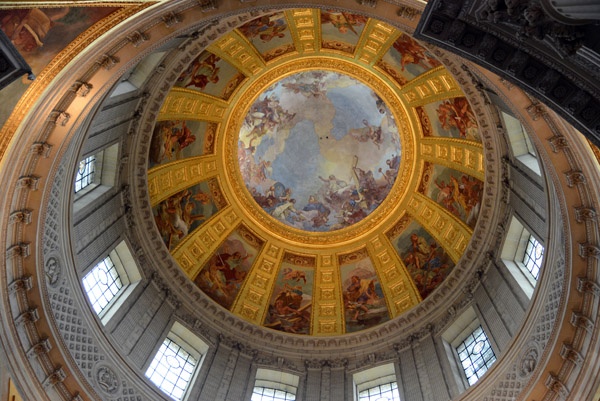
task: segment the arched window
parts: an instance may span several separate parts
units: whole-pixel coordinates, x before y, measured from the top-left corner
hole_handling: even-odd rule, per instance
[[[175,322],[150,363],[145,372],[145,376],[163,392],[175,400],[182,400],[185,396],[198,371],[204,356],[208,350],[208,345],[181,324],[179,322]]]
[[[92,307],[101,320],[103,324],[106,324],[127,298],[137,284],[141,279],[140,271],[125,242],[121,241],[111,252],[88,271],[84,276],[82,280],[83,287],[90,302]]]
[[[285,401],[296,400],[296,394],[299,381],[299,377],[293,374],[269,369],[258,368],[256,373],[255,384],[250,401]]]
[[[486,335],[481,325],[479,325],[462,340],[456,348],[457,353],[469,385],[475,384],[478,380],[489,368],[496,360],[496,356]]]
[[[80,160],[75,177],[74,188],[75,195],[73,205],[74,213],[76,213],[108,191],[115,185],[118,162],[119,144],[116,143],[92,155],[89,155]]]
[[[544,247],[532,233],[513,215],[501,253],[502,261],[510,273],[519,285],[528,298],[532,296],[542,265],[544,253]]]
[[[93,184],[94,174],[95,176],[96,155],[91,155],[80,161],[75,181],[75,191],[76,193],[85,188],[89,185]]]
[[[400,401],[396,375],[394,365],[390,363],[371,368],[354,374],[353,377],[357,394],[355,398],[358,401],[377,401],[381,400]]]
[[[459,373],[457,376],[466,388],[476,383],[493,364],[496,360],[496,356],[491,343],[473,307],[468,307],[464,312],[460,314],[448,328],[443,332],[442,337],[450,364]]]
[[[504,123],[512,152],[514,157],[539,176],[541,173],[534,146],[533,145],[525,128],[521,123],[519,119],[512,115],[504,111],[499,111]]]

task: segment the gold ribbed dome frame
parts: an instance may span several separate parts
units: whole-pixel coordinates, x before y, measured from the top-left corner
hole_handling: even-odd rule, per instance
[[[335,335],[345,333],[340,265],[369,257],[377,273],[391,318],[398,316],[423,300],[390,239],[403,231],[411,220],[423,226],[456,264],[470,240],[472,229],[433,200],[423,194],[423,186],[429,182],[434,165],[442,165],[484,180],[483,148],[480,142],[455,138],[431,137],[431,122],[423,115],[424,105],[440,100],[464,96],[458,85],[443,66],[433,68],[409,81],[403,80],[380,67],[377,62],[402,33],[382,22],[369,19],[353,53],[320,48],[320,11],[310,10],[285,10],[296,50],[267,61],[238,30],[233,30],[208,48],[210,52],[224,59],[246,75],[246,79],[235,88],[227,100],[185,88],[173,87],[163,105],[158,120],[190,119],[211,122],[208,140],[213,142],[212,153],[160,165],[149,170],[149,192],[153,207],[173,194],[200,182],[210,180],[212,194],[220,210],[184,239],[171,253],[188,277],[194,280],[227,237],[240,226],[242,234],[260,250],[230,310],[247,321],[262,325],[268,312],[269,304],[281,264],[287,262],[314,268],[313,303],[311,335]],[[383,203],[361,222],[338,231],[326,232],[307,232],[289,227],[269,216],[253,200],[242,181],[237,160],[237,140],[242,122],[250,106],[262,91],[285,76],[304,71],[320,69],[343,73],[364,83],[382,98],[393,113],[400,133],[402,151],[401,164],[395,184]],[[316,39],[308,45],[299,39],[298,24],[301,19],[305,26],[311,18]],[[378,51],[372,48],[374,39],[379,46]]]

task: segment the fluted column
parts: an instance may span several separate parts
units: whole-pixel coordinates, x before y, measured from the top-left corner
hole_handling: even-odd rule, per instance
[[[307,374],[305,386],[305,392],[304,401],[321,401],[321,385],[323,361],[319,360],[306,360],[305,365],[307,370]]]
[[[345,380],[346,378],[346,367],[348,363],[348,359],[336,359],[328,362],[330,368],[330,372],[329,401],[344,401],[351,398],[351,394],[345,394],[346,384]]]
[[[207,377],[200,395],[199,401],[213,401],[217,399],[216,397],[227,367],[230,361],[230,355],[232,351],[236,346],[236,343],[227,337],[220,335],[219,338],[219,343]]]
[[[398,354],[400,371],[396,375],[400,377],[398,381],[402,383],[402,389],[401,400],[420,401],[424,401],[423,395],[419,379],[419,375],[417,371],[417,367],[414,356],[412,346],[412,341],[405,341],[396,345],[395,349]]]
[[[241,345],[240,346],[240,350],[231,381],[232,385],[229,386],[226,401],[234,401],[243,400],[246,393],[247,388],[252,388],[254,383],[249,383],[252,364],[253,359],[257,356],[257,351],[251,348]]]

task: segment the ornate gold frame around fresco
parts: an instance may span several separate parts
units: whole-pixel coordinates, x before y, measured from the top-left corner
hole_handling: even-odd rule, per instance
[[[224,129],[218,134],[216,155],[222,155],[218,162],[218,170],[227,172],[223,175],[226,183],[223,188],[226,196],[247,219],[257,226],[257,232],[266,232],[294,243],[312,247],[342,243],[352,240],[353,242],[368,235],[396,214],[406,195],[406,190],[415,170],[416,159],[415,154],[415,140],[409,125],[408,111],[394,89],[368,69],[337,58],[329,58],[321,55],[317,58],[312,57],[293,60],[268,70],[248,85],[228,116]],[[238,137],[243,121],[251,105],[264,90],[284,77],[297,73],[313,70],[326,70],[345,74],[365,84],[384,100],[392,112],[399,129],[402,153],[400,169],[394,185],[384,201],[377,208],[361,221],[349,227],[329,232],[308,232],[288,226],[269,215],[257,205],[242,180],[237,159]]]

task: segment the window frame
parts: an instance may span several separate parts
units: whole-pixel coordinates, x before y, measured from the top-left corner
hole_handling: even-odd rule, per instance
[[[105,193],[109,191],[116,183],[120,152],[120,143],[117,141],[94,153],[87,154],[80,158],[78,164],[90,157],[95,157],[95,170],[92,182],[75,193],[75,183],[77,175],[77,170],[73,178],[73,208],[74,214],[78,213],[95,200],[99,198]]]
[[[296,374],[287,372],[280,370],[276,370],[264,367],[258,367],[255,372],[254,377],[254,384],[249,390],[250,395],[249,399],[251,400],[254,393],[255,388],[259,387],[263,388],[272,389],[276,391],[282,391],[294,395],[294,399],[297,399],[300,381],[300,377]],[[280,400],[276,399],[274,400],[278,401]]]
[[[525,267],[529,273],[533,276],[536,281],[536,283],[539,278],[539,274],[540,274],[544,258],[545,249],[543,245],[530,233],[525,250],[524,255],[522,262]],[[541,247],[541,253],[538,257],[537,253]],[[537,273],[534,273],[534,268],[537,269]],[[531,267],[529,262],[533,265]]]
[[[291,392],[270,387],[258,386],[255,385],[252,390],[251,397],[251,401],[296,401],[296,394]],[[266,395],[264,394],[265,390],[273,390],[274,393],[273,396]],[[278,391],[284,393],[281,399],[277,394]],[[255,395],[257,395],[261,398],[259,400],[255,400]],[[262,389],[261,394],[258,394],[257,389]],[[288,397],[289,394],[293,397]],[[274,397],[278,396],[278,398]],[[271,398],[264,398],[269,397]]]
[[[457,348],[461,343],[480,326],[486,337],[495,356],[497,362],[499,351],[491,332],[483,320],[479,318],[475,305],[471,305],[461,312],[447,328],[442,332],[441,337],[450,365],[458,385],[462,384],[462,388],[461,392],[466,390],[473,385],[469,382],[460,357]],[[487,369],[482,376],[493,367],[493,362]]]
[[[154,348],[152,353],[148,356],[147,360],[142,369],[144,373],[144,378],[163,395],[170,397],[146,375],[155,358],[161,347],[167,338],[171,340],[186,352],[196,359],[196,363],[192,372],[189,380],[179,401],[187,401],[190,397],[194,386],[210,348],[207,342],[195,334],[187,327],[182,323],[177,320],[173,320],[171,325],[169,325]]]
[[[126,275],[122,275],[117,268],[112,258],[109,254],[99,262],[86,274],[82,277],[82,285],[93,309],[100,318],[104,315],[106,310],[109,309],[111,304],[122,290],[124,286],[128,284],[128,280]],[[112,276],[104,283],[96,277],[95,278],[95,282],[87,289],[88,283],[87,278],[91,276],[96,276],[95,271],[99,270],[102,271],[101,264],[107,268],[105,272],[106,276]],[[103,296],[108,302],[98,311],[95,306]],[[93,295],[95,287],[107,287],[100,290],[101,294],[98,296]],[[114,283],[118,287],[115,293],[112,289]],[[110,272],[112,271],[116,272],[116,277]],[[106,294],[111,294],[110,299]],[[107,282],[112,278],[110,284]],[[94,296],[94,300],[90,299]],[[125,280],[127,284],[124,283]]]
[[[198,359],[191,353],[186,350],[185,345],[181,345],[179,338],[172,333],[170,333],[163,341],[158,350],[155,354],[149,366],[144,374],[155,386],[169,397],[179,401],[183,399],[194,376],[198,363]],[[179,368],[175,370],[171,364],[170,359],[169,351],[175,355]],[[165,382],[170,383],[173,387],[169,390],[164,386]],[[166,365],[170,365],[162,375],[162,368]],[[181,392],[180,398],[174,394],[177,390]],[[176,376],[173,383],[171,376]],[[156,382],[155,378],[159,379]]]
[[[401,385],[398,380],[395,363],[388,363],[382,364],[356,372],[352,375],[354,391],[354,400],[361,401],[360,393],[366,390],[371,390],[377,387],[393,383],[396,385],[397,398],[401,401]]]
[[[528,299],[531,299],[540,276],[542,272],[545,258],[545,247],[543,242],[520,220],[515,213],[511,218],[509,226],[507,230],[500,255],[502,262],[508,271],[517,283]],[[527,246],[530,237],[532,237],[542,246],[543,250],[539,273],[537,280],[529,270],[524,262]]]
[[[389,391],[392,397],[392,401],[401,401],[398,384],[396,380],[390,382],[376,385],[372,387],[367,388],[358,392],[358,396],[357,401],[371,401],[371,396],[377,396],[380,398],[385,395],[382,388],[384,386],[390,385],[391,387]],[[371,395],[371,394],[367,395],[367,398],[361,398],[361,393],[366,391],[370,393],[370,392],[378,387],[379,392],[376,394]],[[395,394],[394,392],[395,389]]]
[[[459,361],[469,386],[476,384],[479,380],[491,367],[497,360],[497,356],[494,352],[491,342],[481,324],[473,330],[456,346],[454,348],[458,356]],[[482,350],[476,354],[469,351],[470,346],[474,350],[475,346],[483,340],[488,345],[488,349],[492,352],[492,356],[486,359],[484,356],[481,356],[485,369],[481,375],[479,373],[483,368],[476,369],[475,363],[480,357],[472,358],[473,355],[477,355],[487,351]],[[465,366],[465,362],[468,358],[469,364],[473,369],[473,374],[469,376],[467,372],[470,366]],[[459,348],[464,346],[467,353],[466,358],[462,358],[461,355],[462,351],[459,351]],[[477,378],[472,383],[471,380],[473,377]],[[473,340],[466,344],[470,339],[471,336]],[[483,334],[484,340],[480,339]],[[476,334],[480,329],[481,333]]]
[[[96,168],[96,164],[102,164],[102,161],[98,159],[97,155],[93,154],[86,157],[80,160],[78,170],[77,168],[75,179],[75,186],[74,190],[76,194],[80,192],[85,190],[88,186],[96,184],[94,180],[98,173]],[[85,174],[85,168],[81,178],[79,178],[80,171],[80,167],[83,162],[85,167],[86,167],[91,164],[90,171]],[[85,178],[87,183],[79,188],[79,191],[77,188],[77,183],[83,181]],[[86,179],[90,177],[89,181]],[[101,154],[99,158],[101,159]],[[92,160],[88,160],[92,158]]]
[[[509,147],[513,157],[529,170],[534,173],[537,177],[541,177],[541,168],[539,159],[537,155],[537,151],[531,140],[530,135],[520,119],[510,111],[496,104],[499,117],[505,130]]]
[[[89,306],[104,326],[106,326],[116,314],[120,308],[126,301],[142,280],[141,270],[131,252],[129,246],[125,240],[119,240],[115,246],[105,256],[101,257],[83,271],[81,276],[82,290],[88,301]],[[116,270],[122,284],[121,288],[118,291],[110,300],[106,306],[98,313],[96,313],[86,289],[83,284],[83,279],[99,264],[104,261],[109,256]]]

